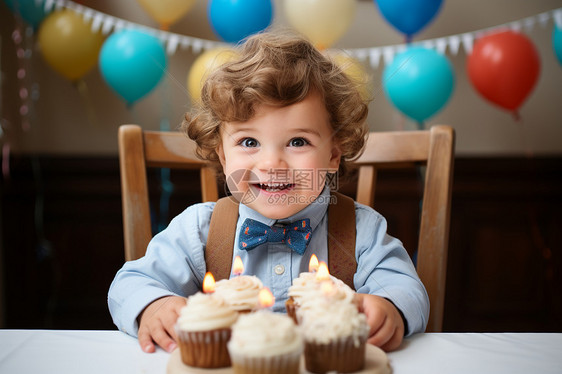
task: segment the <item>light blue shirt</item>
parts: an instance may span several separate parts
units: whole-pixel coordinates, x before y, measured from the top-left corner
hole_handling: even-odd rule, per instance
[[[145,256],[137,260],[128,262],[119,270],[109,289],[108,304],[114,322],[119,329],[135,337],[138,330],[137,317],[148,304],[159,298],[170,295],[189,296],[201,289],[206,267],[204,254],[211,216],[215,203],[208,202],[190,206],[171,221],[167,228],[155,236],[150,242]],[[320,261],[327,261],[328,213],[330,190],[326,187],[316,200],[304,209],[288,219],[276,220],[267,218],[245,205],[240,204],[233,256],[240,256],[245,267],[244,274],[257,276],[275,295],[274,311],[284,312],[288,289],[301,272],[307,271],[311,255],[315,253]],[[403,314],[408,326],[407,335],[425,331],[429,314],[429,301],[426,291],[417,274],[408,254],[399,240],[387,235],[387,223],[383,216],[371,208],[355,202],[356,224],[356,251],[357,271],[354,276],[354,285],[357,292],[382,296],[392,301]],[[245,218],[251,218],[270,226],[305,218],[311,219],[312,236],[305,253],[301,256],[282,243],[265,243],[249,251],[238,249],[238,233]]]

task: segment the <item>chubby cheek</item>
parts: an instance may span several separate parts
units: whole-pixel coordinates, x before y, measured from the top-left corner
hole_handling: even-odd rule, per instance
[[[227,176],[231,175],[234,171],[241,168],[238,164],[240,164],[240,158],[233,154],[233,153],[230,149],[226,149],[226,151],[223,151],[223,147],[218,147],[217,152],[221,165],[222,165],[223,173]]]
[[[237,162],[227,161],[223,166],[223,170],[226,176],[230,176],[237,175],[239,178],[243,175],[247,177],[247,175],[246,175],[250,169],[245,163],[241,162]]]

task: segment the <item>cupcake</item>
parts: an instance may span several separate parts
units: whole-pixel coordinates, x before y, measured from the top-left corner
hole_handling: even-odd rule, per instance
[[[188,298],[186,306],[182,308],[175,327],[178,339],[182,362],[187,365],[202,368],[218,368],[230,366],[230,359],[226,345],[231,335],[231,327],[238,317],[238,313],[232,309],[219,295],[198,293]]]
[[[293,319],[295,323],[299,323],[297,316],[297,310],[305,304],[310,303],[314,304],[317,297],[324,297],[323,287],[328,284],[332,287],[330,291],[332,300],[339,300],[347,302],[352,302],[356,303],[356,293],[342,281],[332,276],[325,280],[317,280],[317,273],[309,272],[302,272],[299,276],[293,280],[293,284],[288,288],[288,299],[285,303],[287,314]]]
[[[224,279],[216,282],[215,289],[215,293],[221,296],[232,308],[240,313],[248,313],[257,308],[259,301],[258,295],[263,286],[262,282],[255,276],[242,275],[228,279]]]
[[[314,303],[307,303],[305,308],[299,308],[297,315],[305,344],[304,352],[306,369],[312,373],[322,374],[333,371],[340,373],[348,373],[362,370],[365,365],[365,355],[366,345],[369,329],[365,315],[359,312],[355,302],[337,301],[332,300],[328,297],[316,299]]]
[[[288,316],[271,312],[266,310],[261,310],[254,313],[241,315],[237,322],[232,326],[232,336],[228,348],[232,361],[234,374],[299,374],[300,360],[303,350],[303,343],[297,327]]]

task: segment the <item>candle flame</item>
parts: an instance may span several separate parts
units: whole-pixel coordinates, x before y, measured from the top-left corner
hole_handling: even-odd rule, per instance
[[[266,287],[265,287],[260,290],[259,295],[259,303],[260,307],[265,308],[272,307],[275,302],[275,298],[270,290]]]
[[[330,276],[328,268],[326,263],[322,261],[319,264],[318,271],[317,269],[316,276],[316,280],[321,281],[330,279]]]
[[[309,264],[309,272],[316,272],[318,269],[319,264],[317,256],[314,254],[313,254],[310,259]]]
[[[240,256],[236,256],[234,260],[233,265],[232,273],[238,276],[242,274],[244,270],[244,266]]]
[[[215,290],[215,280],[212,274],[213,273],[207,272],[204,278],[203,283],[203,292],[206,293],[213,293]]]

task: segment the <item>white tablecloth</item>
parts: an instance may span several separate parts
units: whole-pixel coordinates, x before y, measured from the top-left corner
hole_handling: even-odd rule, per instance
[[[562,374],[562,333],[441,333],[439,334],[420,334],[405,340],[400,350],[388,354],[394,374],[411,374],[465,373],[475,374],[492,373],[527,374],[550,373]],[[151,355],[141,351],[135,339],[117,331],[18,330],[0,330],[0,374],[31,373],[83,374],[136,373],[165,374],[169,355],[161,349]]]

